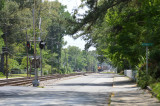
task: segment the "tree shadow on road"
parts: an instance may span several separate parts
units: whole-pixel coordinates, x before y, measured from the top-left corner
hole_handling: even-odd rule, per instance
[[[86,105],[97,106],[103,106],[107,104],[108,104],[109,97],[110,93],[98,93],[90,92],[92,93],[84,92],[66,91],[35,91],[33,92],[29,92],[24,94],[22,93],[13,93],[9,95],[6,95],[0,96],[1,100],[2,99],[4,100],[0,102],[0,106],[12,104],[13,106],[22,105],[27,105],[27,106],[31,105],[33,106],[35,103],[35,106],[39,105],[44,106],[63,106],[61,105],[72,106],[83,105],[88,106]]]
[[[109,83],[97,83],[99,84],[93,83],[72,83],[62,84],[58,84],[58,86],[113,86],[113,83],[111,82],[107,82]]]

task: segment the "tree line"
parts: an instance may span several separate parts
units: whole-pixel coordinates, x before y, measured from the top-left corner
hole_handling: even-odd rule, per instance
[[[32,41],[34,36],[33,35],[33,15],[36,17],[35,20],[36,35],[37,41],[40,36],[42,41],[46,42],[45,50],[42,50],[43,64],[42,62],[43,74],[64,73],[68,73],[73,72],[73,70],[87,71],[95,69],[96,63],[96,59],[95,54],[85,51],[82,52],[79,48],[75,47],[70,47],[64,50],[63,47],[66,43],[63,38],[64,36],[68,34],[70,30],[68,27],[74,19],[70,13],[66,11],[66,7],[56,0],[51,2],[46,1],[42,2],[41,0],[35,0],[35,12],[33,13],[34,4],[34,0],[1,0],[0,3],[0,54],[3,54],[2,47],[7,47],[8,58],[3,57],[3,63],[4,61],[3,67],[5,71],[7,70],[10,72],[18,69],[25,73],[27,66],[27,48],[26,44],[28,40],[32,46],[28,50],[29,56],[33,56],[34,52],[34,45]],[[37,55],[40,55],[39,41],[37,43],[36,47]],[[8,59],[8,69],[6,66],[6,59]],[[78,54],[74,54],[75,51]]]
[[[82,72],[80,71],[87,72],[97,72],[97,67],[99,62],[97,60],[97,56],[96,51],[90,51],[82,50],[75,46],[69,46],[68,48],[64,49],[62,49],[61,62],[62,62],[61,64],[63,68],[63,70],[66,70],[68,72],[74,71],[75,72]]]

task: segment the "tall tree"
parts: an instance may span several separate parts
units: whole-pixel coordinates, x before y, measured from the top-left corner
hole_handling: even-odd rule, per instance
[[[0,3],[0,11],[3,7],[4,5],[4,1],[6,0],[1,0]]]

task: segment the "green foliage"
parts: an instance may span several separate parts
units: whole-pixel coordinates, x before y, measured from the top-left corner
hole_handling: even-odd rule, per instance
[[[62,66],[65,71],[65,73],[69,73],[73,71],[73,70],[76,71],[85,71],[83,70],[90,71],[96,71],[97,67],[97,63],[98,63],[95,55],[97,54],[93,51],[88,52],[86,51],[81,51],[78,47],[72,46],[70,46],[66,49],[62,50],[61,59],[61,68]]]
[[[45,67],[43,69],[43,74],[45,75],[49,75],[47,74],[51,73],[51,66],[47,64],[45,64]]]
[[[159,10],[160,0],[97,0],[99,1],[93,0],[82,0],[82,4],[79,8],[87,6],[89,8],[85,15],[83,19],[77,20],[71,29],[72,33],[75,33],[79,31],[83,32],[76,36],[77,37],[82,36],[87,42],[86,48],[92,45],[95,45],[97,49],[97,53],[100,55],[98,58],[100,62],[106,61],[116,67],[118,67],[119,72],[129,68],[138,70],[138,83],[142,88],[146,88],[146,86],[160,79],[160,49],[159,51],[160,43],[159,45],[160,38],[159,36],[160,30],[159,26],[160,22],[160,12]],[[149,70],[146,76],[145,69],[146,65],[145,54],[145,48],[141,44],[143,43],[153,43],[154,45],[149,48]],[[75,14],[78,13],[76,9]]]
[[[20,66],[18,62],[17,61],[13,59],[9,59],[8,61],[9,67],[9,71],[11,71],[11,69],[20,69]]]
[[[72,25],[70,29],[71,29],[71,33],[73,34],[79,32],[77,31],[82,30],[84,31],[83,35],[89,35],[91,31],[90,30],[93,26],[94,25],[95,25],[102,22],[105,15],[108,9],[120,4],[123,4],[123,7],[128,2],[131,0],[97,0],[99,1],[95,0],[82,0],[82,5],[80,5],[80,9],[86,6],[87,8],[88,6],[88,12],[87,10],[83,16],[84,17],[83,19],[79,19],[77,18],[76,22],[75,21],[75,19],[73,23],[75,23],[75,24]],[[80,14],[76,14],[78,10],[77,8],[75,11],[76,16]],[[92,37],[88,37],[91,39],[92,39]],[[75,18],[75,15],[74,16]]]
[[[157,96],[157,97],[160,101],[160,83],[154,83],[149,86],[152,88],[152,92],[154,92]]]
[[[137,75],[138,80],[137,78],[138,82],[137,80],[138,87],[139,86],[143,89],[148,87],[146,86],[150,86],[149,85],[156,82],[156,79],[149,75],[150,74],[145,74],[147,73],[141,70],[139,71],[138,72],[138,77]]]
[[[3,8],[5,0],[1,0],[0,3],[0,10]]]
[[[7,45],[9,49],[9,61],[10,59],[9,70],[15,68],[23,70],[27,68],[26,47],[26,36],[28,36],[27,40],[33,40],[33,0],[21,1],[23,0],[5,0],[5,5],[2,1],[4,1],[4,0],[0,0],[0,24],[1,22],[0,29],[0,54],[1,52],[1,47]],[[67,6],[63,6],[60,2],[56,1],[54,1],[50,2],[46,1],[42,3],[41,0],[36,0],[35,14],[36,18],[35,23],[36,31],[36,35],[37,39],[42,34],[41,39],[47,43],[45,50],[42,50],[42,54],[43,60],[42,68],[43,68],[45,73],[48,74],[56,73],[55,69],[56,70],[59,71],[61,70],[57,70],[60,63],[58,63],[58,59],[60,59],[61,53],[61,49],[63,45],[63,37],[66,32],[68,32],[67,29],[68,22],[67,19],[71,17],[69,12],[65,11],[66,7]],[[33,56],[34,50],[34,45],[32,41],[31,43],[31,48],[28,52],[29,56]],[[41,30],[38,28],[39,24],[39,19],[41,16]],[[40,55],[40,50],[41,49],[37,48],[37,55]],[[51,39],[53,38],[57,38],[55,40]],[[50,44],[53,42],[55,44]],[[37,42],[37,47],[39,46]],[[58,44],[58,49],[57,46],[57,42]]]
[[[27,57],[23,57],[21,64],[21,69],[26,69],[27,67]]]
[[[1,37],[3,33],[2,32],[0,29],[0,53],[2,53],[2,49],[1,49],[4,45],[4,41],[2,37]]]
[[[67,67],[66,72],[66,74],[72,73],[74,71],[70,68],[72,67]]]
[[[123,68],[121,69],[130,68],[135,68],[135,66],[139,64],[140,61],[137,59],[145,54],[145,50],[144,49],[141,45],[142,42],[151,42],[157,45],[158,45],[159,37],[158,38],[159,29],[158,25],[160,17],[158,7],[159,9],[159,2],[154,0],[148,0],[142,1],[144,0],[131,1],[127,0],[122,1],[120,0],[119,2],[115,1],[113,2],[109,0],[105,2],[105,1],[101,0],[103,1],[99,1],[101,5],[96,6],[92,8],[89,6],[90,8],[89,13],[81,20],[83,26],[78,29],[85,31],[79,36],[84,35],[84,38],[93,44],[96,44],[96,47],[98,51],[98,54],[103,55],[104,55],[104,58],[109,58],[106,60],[108,60],[115,66]],[[98,11],[100,7],[104,9],[103,12],[101,11],[103,18],[99,15],[95,15],[95,20],[93,17],[91,18],[91,13],[97,11]],[[92,3],[87,1],[86,5],[91,5],[92,4],[96,5],[96,1],[92,1]],[[104,8],[103,7],[103,3],[106,7],[106,8]],[[91,21],[87,18],[90,17]],[[113,6],[114,2],[116,4]],[[93,8],[96,8],[95,11],[94,10]],[[89,25],[84,25],[84,24],[88,24]],[[107,8],[108,5],[109,8]],[[127,3],[124,2],[129,2]],[[84,21],[85,23],[82,22]],[[152,46],[151,49],[153,48]]]
[[[3,73],[1,71],[0,73],[0,77],[4,77]]]

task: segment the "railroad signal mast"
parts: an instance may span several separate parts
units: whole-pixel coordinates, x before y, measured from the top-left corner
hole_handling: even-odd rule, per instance
[[[36,24],[35,20],[36,22],[35,17],[35,10],[36,4],[35,0],[34,0],[34,4],[33,13],[33,30],[34,34],[33,32],[34,36],[34,60],[36,60],[36,33],[35,30],[36,32],[35,27],[35,22]],[[39,86],[38,73],[36,66],[36,61],[34,61],[34,63],[32,64],[34,64],[35,78],[32,82],[33,86],[35,87]]]

